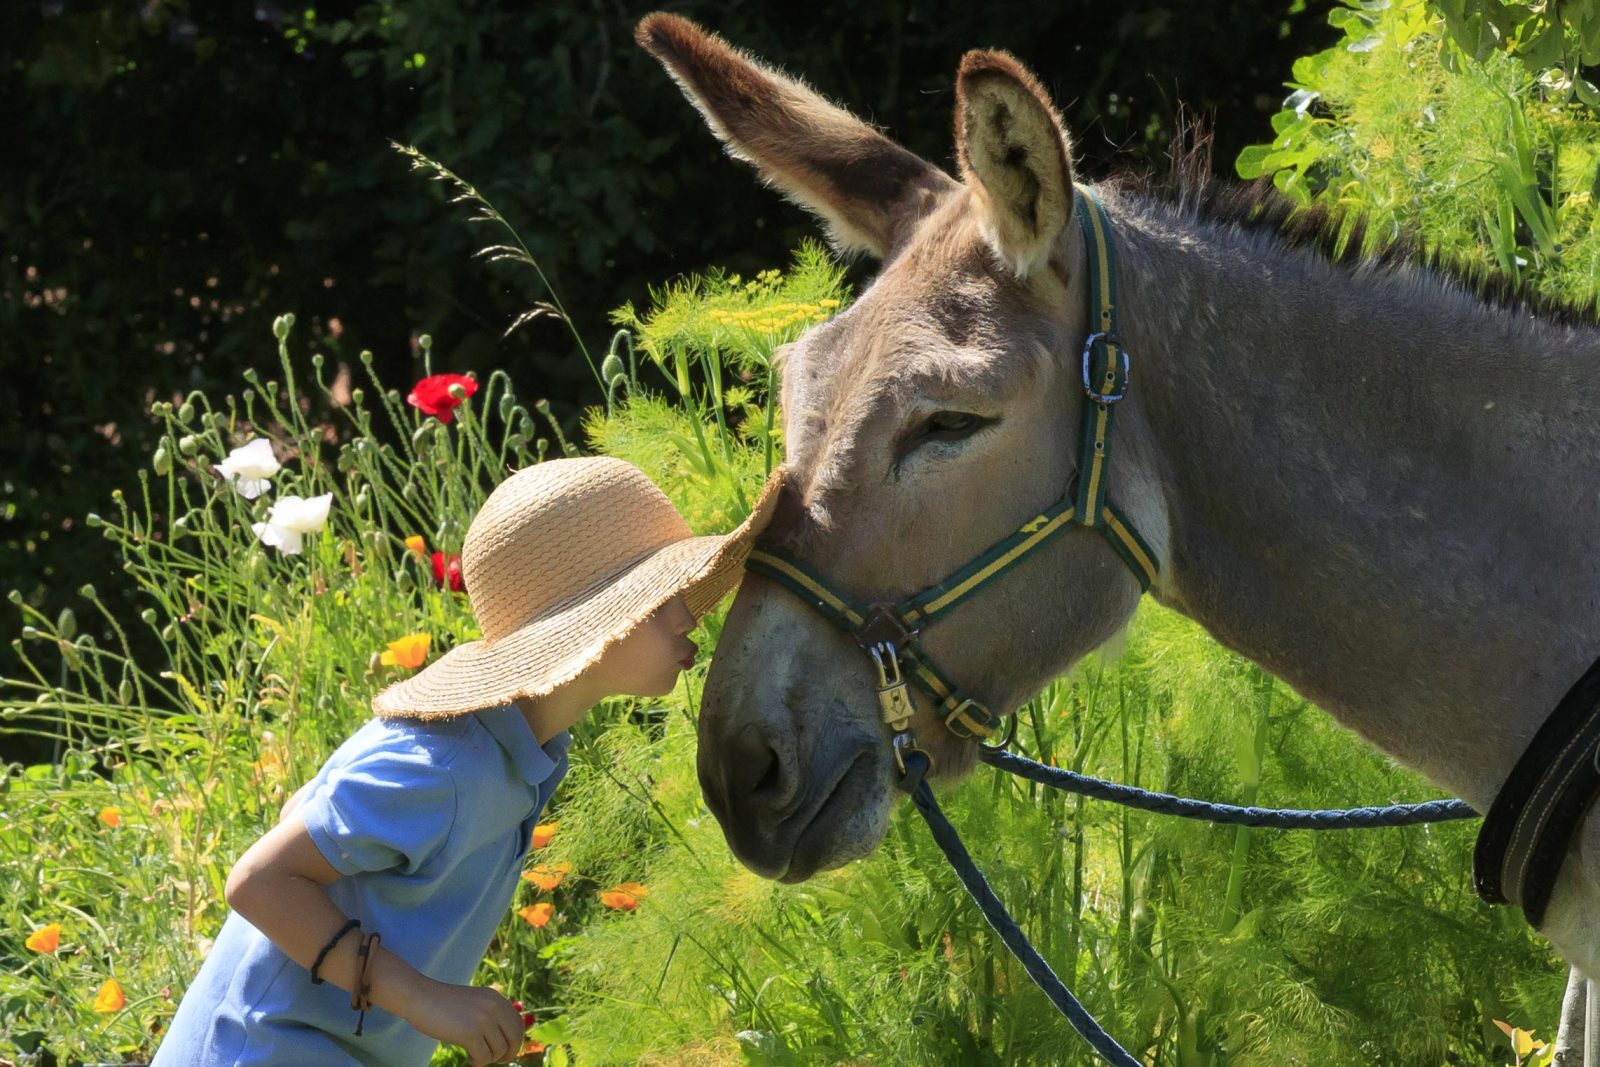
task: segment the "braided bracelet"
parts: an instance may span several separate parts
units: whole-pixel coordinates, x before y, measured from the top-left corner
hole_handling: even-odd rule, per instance
[[[374,931],[364,939],[358,951],[358,970],[356,979],[352,987],[351,1009],[359,1012],[357,1024],[353,1036],[362,1036],[366,1011],[371,1007],[370,992],[371,988],[370,969],[380,941],[380,934]]]
[[[359,929],[360,924],[358,919],[349,919],[320,951],[310,969],[311,983],[317,985],[324,984],[326,980],[319,975],[319,969],[329,953],[351,929]]]

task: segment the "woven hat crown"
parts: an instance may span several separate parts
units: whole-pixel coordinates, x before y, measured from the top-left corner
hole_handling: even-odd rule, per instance
[[[491,644],[538,617],[563,608],[654,550],[692,535],[688,526],[666,495],[632,464],[606,457],[548,460],[511,475],[492,492],[469,526],[462,554],[462,577],[486,643]]]

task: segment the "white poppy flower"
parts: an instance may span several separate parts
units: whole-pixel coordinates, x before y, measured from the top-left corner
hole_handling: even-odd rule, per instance
[[[332,492],[308,499],[290,495],[282,497],[270,507],[266,522],[253,524],[251,528],[264,545],[277,548],[284,554],[300,554],[303,535],[321,530],[327,519],[331,503]]]
[[[282,467],[273,454],[271,442],[264,438],[255,438],[245,444],[232,450],[222,463],[214,465],[214,469],[234,485],[240,495],[247,499],[255,499],[269,487],[271,479]]]

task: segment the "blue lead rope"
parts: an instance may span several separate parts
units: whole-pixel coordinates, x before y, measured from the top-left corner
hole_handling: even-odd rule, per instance
[[[929,764],[925,754],[913,749],[905,755],[906,774],[899,781],[900,788],[910,793],[912,801],[925,818],[934,839],[946,856],[952,867],[988,922],[1035,983],[1081,1036],[1114,1067],[1144,1067],[1141,1063],[1114,1040],[1075,997],[1030,943],[994,893],[981,871],[976,867],[954,828],[942,813],[925,778]]]
[[[1049,766],[995,749],[983,748],[979,758],[994,767],[1045,786],[1108,801],[1140,810],[1221,824],[1284,829],[1305,829],[1320,830],[1401,826],[1475,818],[1480,814],[1464,801],[1449,799],[1389,806],[1315,810],[1273,809],[1219,804],[1148,791]]]
[[[992,748],[982,748],[980,758],[991,765],[1043,785],[1152,812],[1233,825],[1317,830],[1409,825],[1472,818],[1480,814],[1461,800],[1443,800],[1414,804],[1327,810],[1269,809],[1218,804],[1147,791],[1048,766]],[[905,773],[896,784],[907,793],[928,824],[932,836],[991,927],[1037,985],[1072,1026],[1108,1063],[1118,1067],[1144,1067],[1139,1061],[1113,1039],[1075,997],[1027,939],[993,891],[937,803],[925,779],[930,765],[927,756],[914,748],[905,754]]]

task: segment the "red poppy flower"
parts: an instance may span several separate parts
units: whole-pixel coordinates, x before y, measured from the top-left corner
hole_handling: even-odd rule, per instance
[[[436,551],[430,555],[435,583],[442,587],[447,584],[451,592],[464,592],[465,588],[461,570],[461,557],[457,554],[446,555],[445,553]]]
[[[434,416],[442,423],[450,423],[454,417],[454,409],[463,401],[450,394],[451,386],[461,385],[466,397],[471,397],[477,390],[477,381],[465,375],[447,373],[432,375],[417,381],[407,398],[408,403],[428,415]]]

